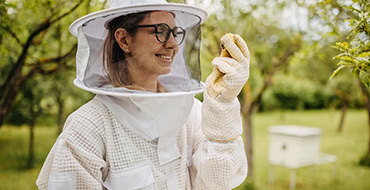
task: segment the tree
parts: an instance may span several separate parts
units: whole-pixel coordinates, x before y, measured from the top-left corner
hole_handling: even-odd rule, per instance
[[[321,40],[320,45],[327,48],[331,46],[342,52],[338,55],[333,55],[334,60],[340,60],[332,70],[330,79],[334,79],[337,74],[344,70],[351,71],[354,75],[355,80],[363,81],[356,84],[353,84],[352,79],[341,81],[348,85],[356,85],[363,95],[366,108],[368,112],[369,128],[370,126],[370,94],[368,85],[369,71],[369,55],[365,52],[369,52],[369,1],[356,0],[352,1],[321,1],[310,6],[310,14],[311,22],[314,21],[318,26],[312,31],[320,31],[315,35],[321,35]],[[342,115],[341,120],[344,120],[346,100],[349,96],[351,99],[353,95],[347,94],[349,90],[344,91],[343,86],[334,89],[342,101]],[[370,158],[370,132],[369,135],[369,150],[364,157]],[[331,67],[332,62],[328,62],[328,66]],[[331,45],[335,42],[335,46]]]
[[[344,74],[339,76],[338,76],[330,81],[329,85],[328,85],[331,90],[335,92],[335,93],[339,98],[341,102],[342,106],[342,114],[340,120],[338,124],[337,131],[338,133],[342,132],[344,124],[344,122],[347,110],[349,107],[351,97],[358,95],[359,90],[358,86],[356,82],[357,79],[350,76],[350,74]]]
[[[48,86],[47,89],[49,95],[48,97],[50,102],[53,102],[53,107],[49,111],[49,117],[54,117],[57,125],[57,135],[59,135],[62,131],[66,117],[73,111],[92,98],[93,94],[77,88],[74,86],[72,82],[76,75],[74,70],[61,70],[60,72],[50,75],[46,77],[44,76],[45,81],[43,83]]]
[[[202,65],[203,80],[208,76],[212,69],[211,61],[214,57],[219,56],[220,48],[219,40],[222,35],[230,32],[239,34],[245,39],[250,49],[251,53],[250,79],[239,96],[241,104],[241,110],[244,122],[244,131],[245,147],[248,160],[248,178],[252,181],[254,168],[253,161],[253,127],[252,123],[253,115],[260,107],[264,93],[274,84],[274,75],[279,71],[284,70],[288,67],[290,60],[300,48],[302,41],[300,32],[295,31],[290,28],[283,28],[279,26],[279,18],[277,15],[281,14],[281,10],[285,9],[288,4],[284,2],[278,3],[271,1],[251,2],[240,5],[241,1],[235,1],[226,0],[212,3],[222,5],[216,14],[211,14],[208,19],[203,25],[205,29],[203,34],[202,42],[203,44],[201,57]],[[252,14],[253,12],[258,14]]]
[[[350,68],[353,74],[358,76],[364,85],[368,88],[370,88],[370,12],[370,2],[363,0],[353,0],[354,6],[351,5],[346,8],[354,15],[353,18],[349,19],[349,25],[352,29],[346,39],[350,39],[350,43],[346,42],[338,42],[333,47],[343,52],[333,58],[335,59],[339,59],[338,67],[332,74],[331,78],[335,76],[338,72],[344,68]],[[356,5],[360,6],[357,9],[355,6]]]
[[[341,53],[333,58],[335,59],[339,59],[338,67],[333,73],[330,78],[332,78],[340,71],[345,68],[349,68],[353,75],[359,78],[361,82],[360,84],[362,92],[364,96],[366,101],[366,105],[368,112],[369,138],[368,149],[364,156],[360,159],[360,164],[370,166],[370,2],[365,0],[352,0],[353,4],[346,7],[352,16],[348,21],[351,28],[350,32],[347,37],[350,42],[337,42],[334,48],[338,49]]]
[[[8,116],[8,123],[17,126],[23,125],[27,125],[29,129],[29,133],[27,158],[26,163],[26,168],[32,168],[34,164],[35,153],[34,148],[35,133],[34,132],[37,121],[40,116],[46,116],[46,110],[50,110],[50,104],[42,100],[47,96],[47,91],[48,87],[44,85],[38,85],[42,80],[41,76],[38,76],[26,81],[21,87],[21,90]]]
[[[24,101],[26,108],[27,106],[29,111],[27,115],[28,115],[26,124],[27,123],[28,124],[30,132],[28,150],[27,168],[32,168],[34,163],[34,159],[35,155],[34,150],[34,144],[35,136],[34,132],[36,121],[39,115],[43,112],[41,104],[42,97],[45,95],[44,90],[42,87],[37,85],[38,81],[36,80],[27,80],[27,82],[23,84],[22,89],[22,100]]]
[[[89,11],[90,9],[91,0],[80,0],[76,3],[72,3],[68,1],[13,1],[1,2],[0,7],[1,14],[0,37],[1,44],[0,71],[0,127],[6,119],[8,123],[19,125],[20,124],[26,124],[30,127],[27,167],[31,168],[34,162],[34,130],[40,115],[51,117],[50,116],[54,109],[49,105],[47,109],[41,104],[52,100],[49,95],[54,93],[59,107],[58,111],[59,119],[59,124],[64,123],[64,101],[72,95],[76,95],[76,93],[71,93],[67,94],[71,85],[65,84],[66,76],[70,76],[70,72],[74,70],[74,57],[76,50],[76,39],[68,32],[68,27],[72,21]],[[85,2],[84,9],[77,9]],[[72,80],[68,77],[70,84]],[[93,9],[100,9],[96,7]]]
[[[273,83],[273,78],[276,72],[280,69],[285,68],[289,64],[289,60],[300,47],[300,39],[296,39],[296,41],[294,41],[282,52],[278,54],[273,55],[272,59],[271,64],[265,72],[262,77],[262,86],[258,90],[257,94],[254,97],[252,91],[250,81],[245,85],[241,94],[240,95],[241,103],[242,103],[241,107],[241,111],[244,119],[245,139],[246,139],[245,144],[246,149],[248,158],[248,176],[253,177],[253,138],[252,133],[253,135],[253,128],[252,119],[253,114],[257,112],[262,102],[262,98],[266,91]],[[263,65],[267,64],[264,62],[258,62],[255,64]]]
[[[24,83],[38,73],[45,74],[49,74],[54,73],[67,66],[67,60],[75,55],[76,43],[71,43],[67,46],[63,46],[63,51],[57,51],[55,45],[60,43],[53,44],[49,40],[53,38],[52,30],[54,26],[63,21],[66,17],[72,13],[82,4],[83,0],[81,0],[72,5],[69,1],[60,1],[56,2],[50,1],[30,1],[14,2],[10,1],[6,3],[1,3],[1,29],[0,38],[2,42],[1,51],[2,57],[1,62],[6,64],[1,65],[2,73],[0,88],[0,126],[1,126],[21,88]]]

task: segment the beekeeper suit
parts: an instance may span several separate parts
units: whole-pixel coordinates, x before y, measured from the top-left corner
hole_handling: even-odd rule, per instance
[[[61,133],[46,159],[36,183],[39,189],[59,190],[82,189],[167,190],[200,189],[223,190],[235,188],[243,182],[247,173],[247,162],[241,137],[242,125],[240,114],[240,104],[236,98],[249,76],[249,53],[245,43],[240,36],[225,37],[221,40],[230,54],[230,57],[218,57],[213,60],[214,70],[206,82],[203,104],[193,96],[203,91],[204,85],[200,80],[199,52],[200,42],[200,25],[206,20],[207,14],[203,9],[189,5],[168,3],[164,0],[149,1],[145,0],[113,0],[108,9],[89,14],[75,21],[70,28],[71,33],[78,38],[78,49],[76,57],[77,78],[73,81],[77,87],[96,94],[94,98],[69,116]],[[185,41],[180,45],[171,67],[171,72],[158,78],[166,93],[154,93],[120,87],[113,87],[109,82],[102,64],[103,54],[102,48],[106,34],[105,23],[116,17],[132,13],[158,10],[169,11],[175,14],[176,25],[186,29]]]

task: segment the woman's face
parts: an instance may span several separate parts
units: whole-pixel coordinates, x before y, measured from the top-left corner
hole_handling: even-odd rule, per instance
[[[170,72],[172,63],[174,57],[178,51],[178,44],[171,33],[170,37],[166,43],[162,43],[157,40],[154,27],[146,27],[144,28],[138,28],[136,34],[132,36],[129,44],[128,43],[129,52],[126,56],[126,60],[128,65],[128,69],[132,77],[138,76],[146,78],[149,80],[156,78],[160,75],[166,74]],[[169,12],[163,11],[157,11],[149,14],[139,25],[150,25],[162,23],[166,23],[170,28],[174,28],[176,26],[173,14]]]

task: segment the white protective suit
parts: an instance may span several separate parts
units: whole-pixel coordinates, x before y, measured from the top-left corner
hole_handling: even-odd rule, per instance
[[[241,137],[242,129],[242,124],[240,116],[240,105],[236,97],[229,99],[223,99],[221,95],[233,91],[239,93],[240,89],[225,90],[217,97],[208,96],[207,89],[204,93],[204,102],[197,101],[193,96],[203,90],[203,84],[195,77],[194,72],[189,72],[189,62],[193,58],[185,58],[189,44],[193,46],[200,45],[194,39],[199,39],[201,18],[195,23],[177,23],[186,29],[187,34],[191,34],[179,48],[179,52],[176,56],[170,73],[160,77],[159,81],[168,92],[164,93],[153,93],[112,87],[105,78],[101,62],[102,57],[101,50],[103,37],[98,37],[87,30],[98,17],[80,24],[80,20],[71,25],[71,32],[78,37],[77,68],[77,76],[74,82],[76,86],[97,94],[94,98],[69,116],[65,124],[63,131],[56,141],[45,162],[36,183],[39,189],[60,190],[84,189],[89,190],[99,189],[148,190],[176,190],[195,189],[226,190],[234,188],[241,184],[247,176],[247,162]],[[177,19],[181,20],[181,13],[177,12]],[[189,15],[183,15],[184,20],[189,20]],[[215,60],[213,64],[217,67],[219,61]],[[222,86],[228,85],[230,78]],[[158,10],[166,6],[158,6]],[[247,76],[241,78],[246,81]]]

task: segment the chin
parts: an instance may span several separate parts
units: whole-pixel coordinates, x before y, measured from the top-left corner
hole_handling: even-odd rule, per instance
[[[167,68],[165,68],[161,69],[160,74],[161,75],[165,75],[171,72],[171,67]]]
[[[169,74],[171,71],[171,69],[167,69],[166,72],[165,70],[163,74]]]

